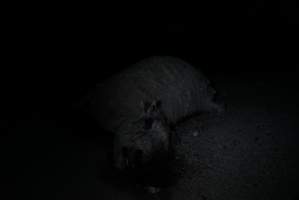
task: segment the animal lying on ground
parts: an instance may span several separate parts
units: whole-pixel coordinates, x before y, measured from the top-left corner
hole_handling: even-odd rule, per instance
[[[215,89],[211,87],[210,82],[202,73],[199,69],[195,68],[186,62],[178,58],[166,56],[155,56],[143,60],[123,71],[98,84],[93,92],[88,99],[89,110],[97,120],[101,127],[114,134],[114,164],[117,169],[137,168],[146,165],[152,160],[158,157],[162,157],[170,152],[172,133],[170,127],[176,124],[179,120],[198,113],[221,111],[223,107],[214,102]]]

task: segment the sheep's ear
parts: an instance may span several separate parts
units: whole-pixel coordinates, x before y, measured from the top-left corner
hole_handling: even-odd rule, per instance
[[[151,102],[141,101],[142,111],[143,109],[142,117],[149,117],[153,115],[155,113],[159,113],[159,112],[161,108],[161,101],[159,100],[154,100],[150,103]]]
[[[147,110],[147,114],[148,112],[149,114],[154,112],[158,112],[161,108],[161,101],[157,99],[155,99],[155,101],[154,99]]]
[[[148,111],[151,106],[151,104],[149,102],[145,101],[142,100],[141,103],[141,107],[144,112],[144,113],[148,112]]]
[[[149,108],[149,111],[156,111],[160,109],[161,107],[161,100],[157,99],[156,99],[154,100],[153,100]]]

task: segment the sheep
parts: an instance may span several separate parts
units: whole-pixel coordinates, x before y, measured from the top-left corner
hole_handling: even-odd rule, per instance
[[[203,74],[200,70],[179,58],[167,56],[153,56],[138,62],[130,67],[97,84],[93,93],[89,96],[88,101],[89,109],[102,128],[114,134],[114,164],[117,169],[134,168],[145,165],[155,158],[162,157],[170,152],[172,142],[173,134],[170,127],[176,124],[180,120],[198,113],[207,112],[218,112],[223,110],[223,107],[214,101],[215,89],[211,86],[210,82]]]

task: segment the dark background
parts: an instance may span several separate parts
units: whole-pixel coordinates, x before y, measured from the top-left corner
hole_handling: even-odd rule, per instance
[[[13,5],[3,17],[4,49],[2,68],[1,107],[1,120],[4,136],[1,140],[3,158],[4,174],[3,183],[9,188],[6,193],[13,195],[20,191],[26,194],[36,193],[36,185],[44,184],[45,176],[50,177],[58,170],[58,181],[52,177],[46,184],[48,189],[40,190],[43,195],[45,190],[49,195],[59,196],[62,187],[72,180],[62,178],[74,176],[63,174],[88,163],[87,152],[96,152],[92,147],[94,134],[81,134],[88,131],[84,127],[92,125],[74,114],[71,105],[98,81],[144,58],[154,55],[166,55],[177,56],[201,68],[209,78],[228,82],[232,82],[236,85],[244,80],[270,82],[278,86],[280,82],[291,84],[293,88],[287,91],[297,96],[298,56],[297,30],[299,21],[298,16],[298,4],[295,0],[277,1],[257,0],[255,1],[226,1],[200,2],[196,5],[178,4],[164,4],[151,2],[139,4],[116,3],[112,5],[82,5],[73,3],[69,5]],[[64,155],[80,155],[84,161],[66,161]],[[60,172],[65,167],[71,169]],[[69,193],[76,189],[70,188]],[[281,91],[286,88],[276,88]]]
[[[151,55],[172,55],[181,57],[192,63],[199,63],[203,70],[215,74],[220,74],[224,73],[236,76],[241,72],[253,78],[257,76],[268,78],[278,74],[282,78],[281,74],[290,75],[296,74],[297,52],[298,4],[295,0],[281,1],[274,1],[256,0],[258,1],[204,2],[197,4],[161,4],[148,3],[136,4],[96,5],[88,7],[79,4],[63,5],[26,5],[29,9],[24,9],[22,5],[15,5],[15,8],[4,17],[4,24],[8,26],[2,31],[9,36],[6,40],[8,44],[4,52],[10,55],[7,65],[10,77],[9,85],[22,92],[23,100],[31,101],[31,97],[40,93],[44,95],[42,100],[53,101],[72,98],[78,94],[78,89],[84,88],[95,83],[101,78]]]

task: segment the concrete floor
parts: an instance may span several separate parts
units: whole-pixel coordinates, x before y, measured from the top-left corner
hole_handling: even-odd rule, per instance
[[[107,150],[110,146],[106,137],[97,136],[96,128],[86,121],[67,119],[68,114],[50,118],[37,112],[28,119],[20,119],[14,122],[2,121],[3,125],[8,127],[9,136],[0,142],[4,152],[4,182],[7,187],[6,192],[12,198],[19,197],[33,199],[165,199],[173,200],[186,199],[218,200],[223,199],[296,199],[298,195],[298,135],[299,129],[297,104],[299,99],[295,85],[295,79],[290,79],[279,83],[275,78],[264,80],[253,80],[243,77],[214,76],[212,79],[227,105],[227,110],[223,114],[211,116],[198,116],[177,125],[176,131],[182,140],[176,147],[178,156],[183,164],[172,167],[181,172],[179,176],[173,184],[163,189],[157,194],[149,194],[137,188],[130,182],[128,177],[122,179],[112,175],[108,165]],[[86,138],[82,138],[82,132],[88,133]]]

